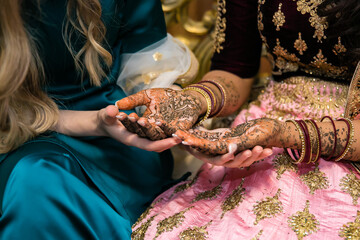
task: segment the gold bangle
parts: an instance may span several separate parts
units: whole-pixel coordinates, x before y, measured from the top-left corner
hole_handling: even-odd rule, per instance
[[[206,90],[208,95],[210,94],[212,96],[209,96],[211,100],[212,97],[213,101],[212,102],[210,115],[212,114],[217,107],[217,101],[216,97],[214,93],[209,87],[202,84],[192,84],[189,86],[194,87],[199,87],[200,89],[202,88]]]
[[[306,123],[310,123],[310,124],[312,127],[315,133],[316,152],[315,158],[312,158],[312,151],[311,153],[310,160],[309,158],[308,164],[313,163],[315,163],[319,156],[320,152],[320,142],[319,142],[320,140],[317,133],[317,129],[315,125],[312,121],[308,120],[305,120]],[[309,134],[311,138],[312,136],[310,135],[310,131]],[[313,149],[313,147],[310,148]]]
[[[353,142],[354,132],[354,128],[353,123],[350,119],[346,118],[342,118],[337,120],[342,120],[348,122],[349,126],[349,130],[348,128],[349,134],[349,138],[347,144],[343,153],[333,161],[337,161],[335,162],[342,160],[346,155],[350,149]]]
[[[285,121],[286,122],[292,122],[294,124],[296,128],[299,133],[301,141],[301,154],[299,158],[300,159],[297,159],[294,163],[298,164],[302,162],[304,160],[305,156],[305,137],[303,132],[300,126],[295,120],[290,119]]]
[[[195,87],[190,87],[190,86],[185,88],[181,91],[187,91],[191,90],[195,91],[199,93],[206,99],[207,105],[207,109],[206,113],[195,126],[196,127],[202,124],[209,116],[211,112],[211,100],[208,94],[203,90]]]

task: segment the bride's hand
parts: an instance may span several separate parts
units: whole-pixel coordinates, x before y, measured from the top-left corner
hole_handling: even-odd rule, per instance
[[[129,131],[137,134],[142,137],[146,137],[152,140],[159,140],[170,136],[176,131],[180,129],[185,130],[190,129],[195,123],[201,113],[201,102],[198,96],[188,93],[191,91],[178,91],[171,89],[156,88],[152,89],[144,90],[120,100],[116,102],[116,106],[121,110],[128,110],[140,106],[146,106],[146,110],[141,118],[135,113],[133,113],[128,116],[124,113],[119,113],[119,119],[122,123]],[[161,129],[156,123],[160,121],[165,121],[170,127],[165,130]]]
[[[234,144],[236,147],[235,154],[248,149],[252,149],[256,146],[260,146],[264,148],[268,147],[269,148],[273,146],[280,134],[281,123],[277,120],[265,118],[261,118],[247,122],[230,129],[225,130],[221,133],[196,130],[192,132],[179,130],[175,133],[177,137],[181,138],[183,140],[183,144],[190,146],[200,151],[200,152],[212,155],[224,154],[228,153],[230,144]]]

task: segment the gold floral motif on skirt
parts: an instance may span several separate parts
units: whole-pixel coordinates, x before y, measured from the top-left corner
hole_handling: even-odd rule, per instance
[[[289,225],[296,234],[299,240],[303,239],[306,236],[318,231],[319,222],[318,221],[315,217],[315,215],[311,214],[309,211],[309,200],[306,200],[306,205],[303,211],[299,211],[295,214],[291,215],[288,220]]]
[[[351,174],[348,174],[342,178],[341,178],[340,182],[341,190],[347,193],[352,197],[354,206],[355,205],[357,205],[358,198],[360,197],[360,179],[358,179],[354,173],[349,173]]]
[[[243,187],[244,178],[243,178],[239,186],[233,190],[233,192],[222,202],[221,207],[221,208],[223,212],[221,216],[222,219],[225,214],[225,213],[235,208],[238,204],[242,202],[244,198],[245,190]]]
[[[309,171],[309,172],[305,174],[300,176],[300,177],[304,183],[308,186],[310,190],[310,194],[314,194],[315,191],[319,189],[327,189],[329,186],[328,178],[326,177],[325,173],[321,172],[317,166],[314,171]]]
[[[256,221],[255,219],[254,225],[257,225],[259,221],[265,218],[269,218],[273,217],[277,214],[282,212],[283,210],[282,204],[279,200],[279,196],[281,192],[280,188],[278,190],[274,197],[266,197],[266,199],[262,201],[258,201],[256,202],[258,203],[253,206],[253,211],[256,216]]]
[[[209,223],[201,227],[196,227],[198,226],[192,227],[190,227],[180,233],[179,236],[180,240],[206,240],[207,238],[208,233],[206,230],[208,226],[213,222],[211,220]]]
[[[276,169],[277,175],[276,179],[280,179],[282,174],[286,172],[284,171],[291,171],[296,172],[298,171],[298,167],[291,158],[288,154],[278,154],[273,160],[274,168]]]
[[[344,238],[345,239],[360,239],[360,212],[358,209],[357,214],[357,215],[354,221],[355,222],[349,222],[343,225],[344,226],[340,229],[339,236]]]

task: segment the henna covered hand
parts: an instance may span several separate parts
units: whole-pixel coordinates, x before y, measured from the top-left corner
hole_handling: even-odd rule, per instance
[[[228,153],[228,151],[230,144],[236,144],[236,149],[235,153],[254,148],[255,146],[268,147],[272,147],[277,142],[280,135],[280,131],[282,124],[277,120],[265,118],[261,118],[247,122],[236,127],[218,132],[201,131],[197,130],[192,132],[179,130],[174,134],[183,140],[183,144],[188,145],[204,153],[213,155],[224,154]]]
[[[124,113],[120,113],[118,118],[128,130],[141,136],[154,140],[162,139],[170,136],[179,129],[186,130],[190,129],[194,125],[202,111],[201,106],[201,102],[198,97],[190,94],[189,91],[185,92],[181,91],[176,91],[172,89],[155,88],[153,89],[144,90],[120,100],[115,103],[119,110],[127,110],[132,109],[138,106],[146,106],[146,110],[140,119],[135,113],[128,116]],[[156,123],[160,122],[165,122],[168,127],[161,129]]]

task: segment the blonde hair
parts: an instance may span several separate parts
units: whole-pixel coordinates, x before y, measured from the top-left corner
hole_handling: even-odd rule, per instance
[[[59,112],[56,103],[41,89],[45,79],[43,65],[40,58],[33,38],[26,28],[21,13],[21,0],[2,0],[2,5],[0,9],[0,128],[0,153],[5,153],[16,148],[28,140],[50,129],[56,124]],[[73,56],[76,67],[82,73],[86,70],[93,85],[100,86],[102,77],[106,74],[102,66],[110,67],[112,63],[112,56],[102,45],[106,31],[105,27],[101,20],[101,6],[98,0],[69,0],[67,7],[67,18],[63,33],[65,43]],[[72,47],[70,40],[75,30],[87,39],[84,45],[77,53]]]

